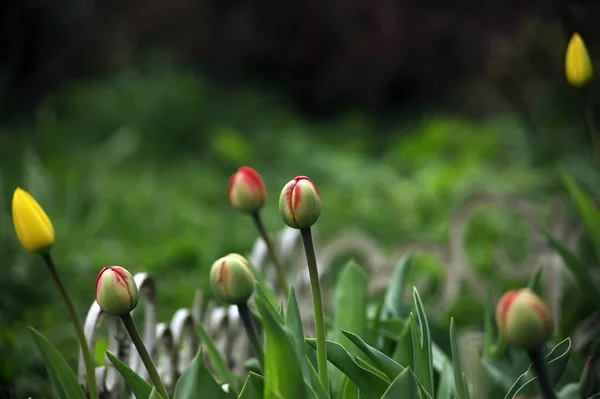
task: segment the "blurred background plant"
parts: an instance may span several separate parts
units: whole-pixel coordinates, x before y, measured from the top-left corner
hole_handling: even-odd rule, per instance
[[[242,165],[251,165],[265,178],[269,197],[263,216],[270,232],[282,228],[276,206],[278,191],[289,178],[304,173],[317,183],[324,199],[318,239],[328,239],[343,229],[361,229],[388,249],[414,238],[446,243],[451,218],[458,206],[475,193],[515,194],[535,202],[542,217],[549,217],[551,199],[568,199],[556,165],[561,164],[597,199],[600,185],[579,111],[578,97],[564,79],[564,50],[573,30],[580,31],[594,60],[600,52],[600,5],[590,1],[542,2],[466,1],[449,5],[366,0],[316,7],[309,2],[290,4],[137,1],[133,3],[105,2],[39,2],[10,0],[3,5],[1,32],[4,44],[0,66],[0,253],[4,262],[0,294],[0,397],[42,396],[51,390],[44,366],[24,327],[31,324],[44,333],[74,365],[77,353],[68,321],[40,260],[25,253],[14,236],[9,201],[16,185],[34,194],[51,217],[56,230],[55,258],[83,316],[94,298],[93,279],[103,265],[121,264],[133,272],[150,271],[160,282],[161,319],[191,302],[197,286],[208,290],[207,271],[214,260],[229,252],[247,252],[256,235],[253,225],[230,209],[227,199],[227,178]],[[473,266],[501,291],[522,283],[501,275],[494,252],[502,247],[514,265],[526,260],[530,233],[522,218],[506,211],[492,209],[479,212],[469,221],[465,244]],[[480,326],[484,307],[465,288],[452,312],[460,327]],[[413,273],[428,273],[434,282],[444,274],[444,264],[423,255]],[[597,262],[584,236],[581,255],[597,268]],[[598,85],[590,87],[591,100],[598,99]]]

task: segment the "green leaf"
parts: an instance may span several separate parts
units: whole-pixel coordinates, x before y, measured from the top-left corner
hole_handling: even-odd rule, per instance
[[[136,373],[127,365],[112,354],[111,352],[107,351],[106,354],[110,361],[123,377],[127,386],[130,388],[135,397],[139,399],[143,399],[148,398],[152,390],[152,386]]]
[[[404,308],[402,302],[404,286],[408,272],[412,264],[412,260],[413,258],[412,253],[405,254],[397,264],[390,286],[386,292],[384,306],[384,313],[393,316],[399,317],[403,315],[403,310]]]
[[[305,399],[305,389],[302,372],[291,333],[288,328],[279,323],[277,312],[273,313],[271,309],[265,304],[263,300],[256,300],[255,302],[261,316],[265,333],[265,399],[276,398],[294,399],[292,398]]]
[[[433,367],[432,350],[430,330],[425,311],[416,287],[413,287],[413,297],[417,314],[419,327],[417,330],[413,315],[410,321],[413,343],[413,354],[415,358],[415,374],[419,380],[430,394],[434,395],[433,374]]]
[[[228,393],[224,392],[220,385],[216,382],[204,363],[203,350],[199,350],[195,357],[178,381],[176,385],[174,399],[193,399],[198,398],[198,394],[201,392],[203,396],[213,399],[220,399],[235,398],[235,396],[231,391]]]
[[[237,393],[239,390],[238,380],[228,366],[226,361],[219,350],[216,346],[211,338],[204,328],[199,323],[198,329],[202,344],[207,352],[218,376],[222,381],[228,383],[232,390]]]
[[[404,398],[411,399],[420,397],[420,391],[416,381],[414,375],[410,369],[406,369],[401,373],[399,374],[386,391],[381,397],[381,399],[391,399]]]
[[[342,333],[342,329],[361,335],[365,335],[367,324],[366,309],[368,297],[368,285],[367,276],[360,266],[353,261],[349,261],[345,266],[337,282],[335,292],[335,312],[333,340],[339,343],[347,349],[351,354],[355,355],[360,352],[349,339]]]
[[[538,267],[528,282],[528,286],[527,287],[539,295],[541,295],[542,283],[542,275],[543,269],[542,267]]]
[[[44,336],[31,326],[28,326],[33,338],[44,359],[47,370],[60,398],[71,399],[86,399],[83,389],[79,384],[73,371],[66,361],[58,351]]]
[[[511,371],[505,363],[501,363],[496,361],[485,359],[481,359],[482,364],[493,384],[499,386],[502,390],[503,393],[509,391],[514,383],[515,379]]]
[[[453,384],[454,386],[453,376],[450,372],[451,370],[450,366],[445,362],[443,366],[441,375],[436,396],[436,399],[451,399],[453,391]]]
[[[360,392],[357,386],[345,375],[342,380],[341,387],[336,396],[335,399],[360,399]]]
[[[454,371],[454,378],[458,399],[469,399],[470,397],[467,385],[461,367],[460,361],[460,357],[458,351],[458,346],[456,336],[454,323],[454,319],[451,317],[450,328],[450,335],[451,345],[452,359]]]
[[[357,386],[365,397],[370,398],[380,398],[390,384],[376,374],[358,364],[354,358],[338,343],[330,341],[326,341],[327,347],[327,356],[329,361],[353,381]],[[306,341],[312,348],[316,350],[316,339],[306,339]]]
[[[379,370],[381,370],[390,380],[394,380],[405,368],[386,355],[378,350],[372,347],[362,340],[358,335],[348,331],[342,330],[343,334],[367,356]]]
[[[572,273],[581,288],[581,292],[585,295],[587,300],[594,302],[600,297],[600,288],[596,286],[588,268],[582,264],[578,257],[571,252],[561,241],[549,234],[545,234],[549,243],[559,254],[568,268]]]
[[[353,355],[360,353],[359,349],[349,340],[342,333],[342,329],[351,331],[361,335],[366,335],[367,319],[366,311],[368,296],[368,283],[366,274],[355,261],[351,260],[344,267],[336,283],[334,299],[334,311],[333,340],[341,345]],[[333,369],[330,377],[332,381],[332,386],[335,391],[340,390],[343,378],[343,374],[337,369]]]
[[[399,335],[397,345],[392,356],[393,360],[407,368],[414,369],[414,361],[411,330],[410,323],[406,323],[401,334]]]
[[[571,341],[569,337],[555,346],[550,353],[546,356],[546,360],[550,377],[555,385],[558,383],[565,369],[570,357]],[[505,397],[505,399],[513,399],[525,388],[535,381],[537,378],[532,370],[531,371],[531,364],[526,371],[515,382]]]
[[[316,380],[312,380],[311,371],[309,368],[309,362],[306,356],[306,345],[301,316],[294,289],[291,287],[288,299],[288,304],[286,312],[286,325],[292,336],[295,350],[305,383],[314,391],[318,399],[324,399],[328,398],[328,394],[318,378]]]
[[[263,304],[267,306],[272,314],[277,316],[276,317],[279,322],[283,322],[283,319],[280,315],[277,309],[278,309],[276,296],[264,285],[264,281],[257,277],[254,294],[257,299],[262,300]]]
[[[250,372],[239,395],[238,399],[263,399],[264,385],[264,381],[263,377],[255,373]]]
[[[148,397],[148,399],[162,399],[162,397],[158,394],[157,390],[153,387],[152,387],[151,391]]]
[[[305,360],[309,370],[310,381],[310,385],[315,395],[319,399],[329,399],[329,394],[322,385],[317,371],[311,362],[308,358],[308,356],[305,356]]]
[[[593,241],[596,252],[599,256],[600,260],[600,213],[596,205],[593,200],[584,190],[580,188],[576,181],[565,171],[561,170],[562,175],[572,199],[575,203],[580,215],[583,220],[590,235]]]
[[[578,383],[572,383],[565,385],[557,394],[557,398],[560,399],[580,399],[582,398],[580,390],[579,385]]]

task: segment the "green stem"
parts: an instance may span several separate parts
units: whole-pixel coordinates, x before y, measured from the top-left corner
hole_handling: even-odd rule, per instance
[[[324,316],[322,301],[322,297],[318,272],[316,259],[313,242],[312,235],[310,228],[300,229],[306,255],[309,272],[314,310],[314,315],[317,345],[318,374],[321,382],[326,391],[329,391],[327,363],[326,340]]]
[[[130,313],[128,313],[120,317],[129,335],[139,354],[152,381],[158,392],[163,399],[169,399],[168,393],[149,354],[137,329]]]
[[[584,90],[582,93],[582,114],[586,130],[591,139],[595,158],[597,163],[600,165],[600,145],[597,131],[596,131],[594,119],[593,114],[593,108],[588,93]]]
[[[251,313],[246,302],[237,305],[239,314],[244,328],[248,337],[251,346],[254,353],[257,358],[261,368],[264,373],[264,356],[260,341],[254,325],[252,319]]]
[[[280,262],[270,237],[265,228],[261,218],[259,212],[252,213],[252,219],[260,235],[265,243],[268,250],[269,255],[275,267],[281,289],[287,299],[289,296],[289,286],[287,282],[283,268]]]
[[[81,322],[79,318],[71,297],[63,283],[50,254],[43,254],[42,256],[50,272],[52,278],[56,284],[71,317],[82,352],[86,373],[89,395],[91,399],[98,399],[98,393],[95,376],[95,368]]]
[[[528,354],[532,362],[533,368],[538,378],[538,382],[542,391],[542,395],[544,399],[557,399],[553,386],[544,358],[540,349],[536,349],[532,350],[528,350]]]

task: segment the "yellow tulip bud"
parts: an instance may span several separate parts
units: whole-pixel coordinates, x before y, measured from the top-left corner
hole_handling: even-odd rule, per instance
[[[575,87],[582,87],[593,77],[593,70],[590,58],[584,42],[578,33],[574,33],[569,42],[566,53],[565,62],[565,70],[567,82]]]
[[[49,218],[43,209],[35,199],[27,192],[18,187],[14,192],[12,203],[12,213],[15,230],[18,238],[25,249],[30,252],[42,254],[48,253],[53,245],[55,240],[55,234],[53,226]]]

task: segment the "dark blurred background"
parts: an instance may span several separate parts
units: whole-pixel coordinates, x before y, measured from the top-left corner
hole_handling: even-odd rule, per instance
[[[28,324],[40,329],[74,363],[74,337],[42,261],[24,251],[15,239],[10,212],[11,193],[18,185],[31,192],[47,210],[58,233],[54,256],[83,316],[93,300],[94,277],[104,264],[121,264],[133,272],[149,271],[159,278],[160,317],[167,320],[176,308],[190,305],[195,287],[204,287],[207,267],[226,252],[248,252],[256,236],[251,221],[229,209],[226,195],[227,179],[241,165],[251,165],[263,175],[271,198],[263,214],[270,231],[282,229],[275,203],[282,185],[296,175],[309,174],[322,192],[325,207],[318,228],[323,241],[346,229],[361,229],[390,250],[405,240],[426,239],[445,244],[450,219],[458,206],[473,193],[517,194],[538,203],[542,214],[551,198],[567,198],[556,170],[562,164],[598,195],[598,182],[580,115],[580,93],[565,83],[564,52],[573,30],[581,33],[595,62],[600,54],[600,2],[531,0],[443,1],[374,0],[270,2],[266,1],[138,0],[133,2],[80,0],[4,0],[0,6],[0,254],[3,258],[0,285],[0,397],[45,397],[50,385],[40,357],[25,328]],[[526,259],[528,232],[517,215],[492,209],[471,221],[465,244],[477,273],[501,286],[515,283],[500,275],[491,255],[497,246],[503,246],[516,264]],[[478,324],[482,308],[466,293],[453,313],[463,325]],[[444,278],[444,265],[425,255],[418,273],[429,273],[434,281]],[[598,84],[592,80],[589,96],[597,104]],[[101,344],[96,359],[104,362]]]

